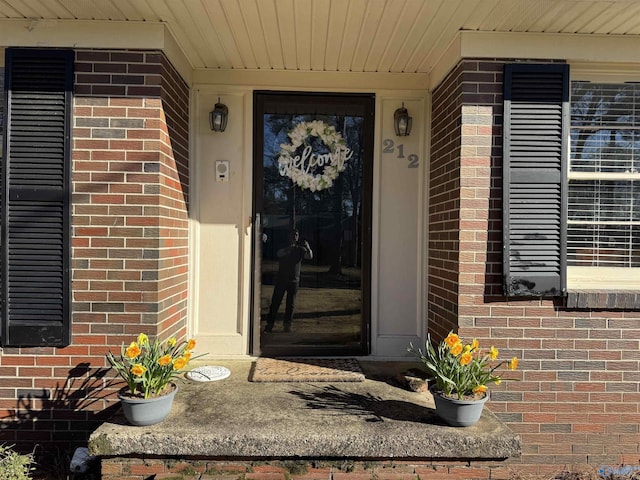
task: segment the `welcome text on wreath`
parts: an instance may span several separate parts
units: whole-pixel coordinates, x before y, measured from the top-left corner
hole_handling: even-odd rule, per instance
[[[337,166],[340,171],[344,170],[344,163],[351,158],[353,153],[347,146],[338,146],[335,152],[323,154],[316,154],[312,152],[312,146],[306,146],[301,154],[291,158],[290,164],[279,164],[279,171],[282,176],[289,176],[289,169],[296,169],[301,170],[307,173],[315,171],[315,167],[322,167],[326,164],[328,165],[332,164]]]
[[[345,168],[345,164],[353,155],[353,151],[347,147],[340,133],[336,131],[335,127],[328,125],[321,121],[315,120],[308,122],[301,122],[295,125],[289,133],[290,143],[280,145],[281,149],[279,154],[278,165],[280,175],[288,177],[301,188],[317,191],[331,187],[334,181]],[[311,137],[317,137],[326,147],[327,153],[316,153],[308,142]]]

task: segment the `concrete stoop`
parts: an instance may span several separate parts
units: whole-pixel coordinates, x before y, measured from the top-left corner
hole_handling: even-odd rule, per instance
[[[428,393],[409,391],[396,380],[398,372],[406,368],[405,364],[360,361],[367,378],[364,382],[326,383],[253,383],[249,381],[252,360],[222,360],[205,362],[231,369],[231,376],[223,380],[211,382],[181,381],[170,416],[159,424],[147,427],[129,426],[120,414],[102,425],[90,436],[89,453],[102,458],[103,480],[119,478],[140,479],[179,478],[190,473],[203,480],[209,471],[227,478],[257,478],[256,473],[266,474],[270,480],[294,478],[337,478],[342,475],[378,478],[381,474],[415,478],[429,474],[428,478],[475,478],[460,476],[460,468],[476,478],[497,478],[503,460],[520,455],[520,439],[486,408],[478,424],[472,427],[456,428],[446,426],[435,415],[433,400]],[[188,469],[182,474],[176,465],[187,465]],[[267,467],[276,470],[264,472]],[[229,474],[230,466],[236,469]]]

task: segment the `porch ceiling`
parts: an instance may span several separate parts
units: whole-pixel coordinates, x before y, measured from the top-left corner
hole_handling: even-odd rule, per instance
[[[166,24],[193,69],[279,70],[349,72],[430,73],[459,31],[624,35],[640,35],[640,3],[636,0],[0,0],[0,19],[75,21],[139,22]]]

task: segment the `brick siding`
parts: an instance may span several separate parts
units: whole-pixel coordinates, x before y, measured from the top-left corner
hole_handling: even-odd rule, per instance
[[[254,461],[227,461],[202,458],[192,459],[123,458],[102,458],[101,469],[101,480],[145,480],[151,478],[158,480],[234,480],[238,479],[257,480],[424,480],[506,480],[512,477],[510,468],[498,463],[477,461],[443,462],[394,460],[394,461],[315,460],[296,459],[292,460]]]
[[[430,180],[429,327],[434,336],[441,336],[459,322],[459,332],[465,339],[476,337],[483,346],[495,345],[501,352],[501,359],[516,356],[520,359],[516,382],[504,382],[493,390],[488,407],[522,438],[522,458],[508,461],[524,473],[555,473],[564,465],[616,466],[640,464],[640,392],[638,388],[640,357],[640,311],[638,307],[612,310],[580,310],[566,307],[562,300],[540,299],[507,299],[502,296],[502,205],[501,201],[502,165],[502,81],[503,61],[465,60],[456,67],[433,95],[433,131]]]
[[[73,196],[72,271],[73,285],[72,344],[64,348],[4,348],[0,357],[0,413],[3,423],[0,441],[27,445],[53,443],[82,446],[97,422],[109,415],[116,403],[112,399],[115,388],[111,374],[106,375],[105,354],[109,348],[115,350],[142,331],[150,335],[183,337],[186,332],[186,303],[188,279],[188,161],[189,89],[161,52],[149,51],[78,50],[76,54],[73,126]]]

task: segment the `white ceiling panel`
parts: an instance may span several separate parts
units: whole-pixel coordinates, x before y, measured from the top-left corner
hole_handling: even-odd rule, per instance
[[[329,21],[329,13],[331,4],[331,0],[315,0],[312,5],[311,15],[314,19],[312,25],[311,56],[310,60],[311,70],[316,71],[323,71],[325,63],[325,53]]]
[[[312,8],[312,0],[295,0],[294,5],[294,22],[296,34],[296,39],[295,43],[296,49],[296,62],[298,70],[309,71],[311,66],[311,62],[312,24],[312,18],[311,14]]]
[[[585,18],[586,23],[578,28],[577,31],[592,33],[596,33],[597,30],[604,28],[612,21],[619,25],[619,20],[615,20],[621,16],[621,7],[616,5],[597,5],[601,8],[600,13],[588,19]]]
[[[59,3],[57,2],[48,2],[45,0],[31,0],[30,4],[32,9],[38,17],[43,16],[47,18],[69,19],[73,18],[72,14]],[[42,12],[46,12],[44,16]]]
[[[190,33],[192,37],[198,37],[202,43],[210,47],[206,49],[199,49],[202,60],[201,65],[223,65],[228,57],[223,46],[220,41],[219,30],[211,28],[212,22],[208,11],[200,0],[185,0],[185,5],[188,7],[183,10],[190,15],[191,19],[192,28],[198,31]],[[225,26],[228,24],[224,21],[221,25]]]
[[[584,31],[586,25],[594,21],[594,19],[599,19],[609,10],[615,11],[615,8],[601,4],[595,4],[588,8],[581,14],[576,16],[572,22],[566,25],[565,30],[572,32]]]
[[[154,2],[158,0],[117,0],[120,2],[127,3],[131,5],[135,12],[131,18],[138,18],[143,21],[150,22],[156,22],[160,21],[159,17],[153,8],[148,4]],[[127,12],[124,8],[122,12]]]
[[[121,13],[124,19],[128,21],[143,21],[145,18],[135,6],[136,2],[129,0],[111,0],[115,8],[117,8]],[[46,2],[55,4],[57,2]]]
[[[399,73],[403,72],[406,65],[410,58],[415,55],[417,50],[421,44],[421,40],[430,29],[430,24],[432,23],[440,4],[439,2],[417,2],[422,4],[420,10],[416,16],[415,21],[411,29],[407,31],[402,47],[397,53],[391,65],[390,72]]]
[[[224,50],[231,59],[231,63],[232,67],[238,69],[247,68],[256,69],[258,64],[256,57],[242,11],[237,1],[233,0],[220,0],[220,8],[216,9],[212,7],[208,10],[208,20],[216,27],[212,29],[209,25],[209,34],[214,35],[220,31],[220,37]],[[215,52],[220,51],[216,43],[210,43],[210,51]]]
[[[362,28],[364,17],[366,13],[367,0],[352,0],[350,3],[345,25],[344,33],[338,58],[338,71],[350,71],[352,67],[354,53],[362,34]]]
[[[330,16],[329,19],[327,37],[325,41],[325,53],[324,70],[329,71],[338,71],[338,60],[341,51],[343,36],[345,31],[349,5],[350,1],[331,2]]]
[[[251,0],[246,2],[240,3],[234,1],[230,2],[229,9],[235,3],[243,18],[247,36],[250,42],[252,50],[258,69],[270,69],[272,65],[265,38],[262,21],[255,0]]]
[[[624,35],[636,35],[640,34],[640,26],[638,20],[640,17],[640,2],[633,2],[620,9],[620,14],[615,18],[620,21],[614,26],[604,33]]]
[[[158,18],[167,23],[174,34],[178,43],[184,52],[189,52],[189,57],[193,65],[204,65],[202,54],[202,49],[198,48],[202,43],[200,34],[194,26],[187,10],[184,6],[183,2],[176,2],[161,0],[153,0],[153,6]]]
[[[262,28],[264,33],[266,46],[271,60],[271,69],[284,70],[284,60],[276,10],[273,0],[256,0],[262,21]]]
[[[106,21],[149,24],[164,22],[193,69],[222,69],[418,73],[429,73],[445,53],[459,31],[621,35],[640,36],[640,1],[636,0],[0,0],[0,20],[21,20]]]
[[[286,70],[298,70],[296,42],[299,35],[305,35],[296,31],[295,16],[295,4],[294,0],[275,0],[276,15],[278,22],[270,28],[269,34],[279,38],[284,62],[284,66]]]
[[[359,40],[357,44],[354,48],[350,71],[363,72],[372,44],[372,38],[377,35],[378,26],[382,20],[384,12],[385,2],[381,0],[367,2],[366,10],[364,15],[363,20],[359,34]]]
[[[422,66],[426,64],[433,65],[437,60],[450,42],[453,37],[444,38],[445,31],[456,32],[460,29],[455,28],[455,24],[450,22],[456,14],[466,17],[470,14],[467,10],[458,8],[456,4],[445,0],[441,4],[436,13],[436,17],[425,33],[410,59],[403,68],[403,72],[426,72]],[[440,48],[437,54],[435,48]]]

